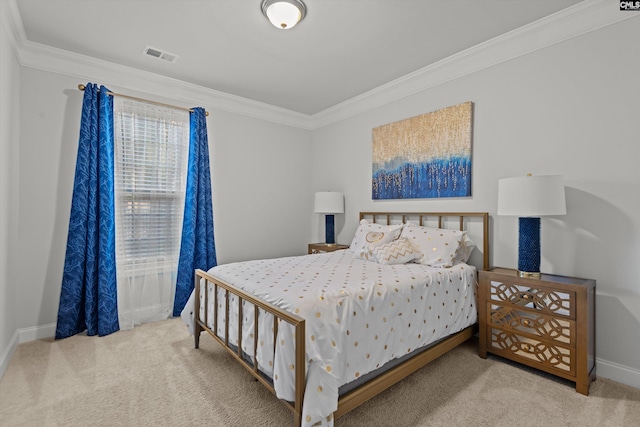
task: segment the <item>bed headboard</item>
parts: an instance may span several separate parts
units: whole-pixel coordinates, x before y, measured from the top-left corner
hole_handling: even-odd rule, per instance
[[[410,221],[421,226],[438,228],[455,229],[462,231],[467,231],[469,238],[475,242],[476,246],[468,263],[474,265],[480,269],[485,269],[490,267],[489,260],[489,214],[484,212],[360,212],[360,220],[365,219],[373,223],[392,225],[405,223]]]

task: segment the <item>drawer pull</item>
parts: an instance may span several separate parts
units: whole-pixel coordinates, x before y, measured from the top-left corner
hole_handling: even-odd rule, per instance
[[[522,344],[522,348],[523,350],[528,352],[529,350],[530,352],[530,345],[528,344]]]
[[[532,322],[528,319],[524,319],[523,322],[524,325],[527,326],[531,326]]]

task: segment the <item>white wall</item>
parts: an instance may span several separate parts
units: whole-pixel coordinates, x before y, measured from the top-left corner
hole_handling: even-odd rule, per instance
[[[13,352],[17,338],[17,294],[18,290],[15,284],[16,272],[14,260],[14,249],[17,242],[17,202],[18,198],[16,174],[18,169],[19,123],[19,112],[20,102],[18,90],[19,76],[19,67],[9,39],[10,35],[8,27],[0,16],[0,201],[0,376],[4,371]]]
[[[337,227],[338,241],[349,243],[357,225],[357,213],[362,210],[429,211],[467,210],[491,212],[492,264],[515,268],[517,264],[517,218],[496,216],[498,178],[527,174],[563,174],[565,179],[568,215],[542,219],[542,271],[597,279],[597,344],[598,374],[640,387],[640,290],[636,269],[640,255],[640,182],[638,124],[640,57],[634,44],[640,37],[640,16],[460,78],[318,130],[314,134],[313,163],[313,189],[338,187],[346,196],[346,213],[342,224]],[[375,127],[465,101],[474,101],[473,170],[472,198],[440,200],[371,201],[371,130]]]
[[[215,225],[218,262],[223,263],[242,260],[305,254],[310,237],[309,220],[312,210],[311,169],[311,131],[249,118],[227,112],[216,112],[209,120],[209,142],[211,146]]]

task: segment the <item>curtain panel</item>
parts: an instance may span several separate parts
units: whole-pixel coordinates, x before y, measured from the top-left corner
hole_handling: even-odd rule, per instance
[[[190,141],[185,204],[182,233],[173,315],[179,317],[194,287],[194,269],[208,270],[217,264],[214,236],[213,209],[211,191],[211,184],[209,160],[209,150],[206,123],[206,111],[202,108],[194,108],[190,118]]]
[[[112,97],[107,94],[108,88],[90,83],[85,86],[70,219],[55,339],[65,338],[86,330],[88,335],[107,335],[119,330],[118,316],[115,253],[114,188],[114,149]]]

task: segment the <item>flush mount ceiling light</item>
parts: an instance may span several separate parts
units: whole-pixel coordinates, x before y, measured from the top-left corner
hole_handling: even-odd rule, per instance
[[[263,0],[261,6],[262,12],[275,27],[282,29],[288,29],[292,28],[306,16],[306,5],[300,0]]]

